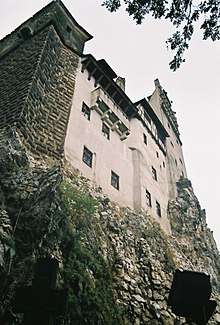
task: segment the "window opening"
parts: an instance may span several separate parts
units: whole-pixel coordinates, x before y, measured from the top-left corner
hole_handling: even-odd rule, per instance
[[[119,177],[115,172],[111,171],[111,185],[118,190],[119,190]]]
[[[153,180],[154,178],[157,182],[157,174],[156,170],[152,165],[152,172]]]
[[[92,167],[93,154],[88,148],[84,146],[83,155],[82,159],[84,163],[90,167]]]
[[[87,120],[90,120],[91,113],[91,109],[83,102],[82,108],[82,112],[83,114]]]
[[[103,121],[102,128],[102,133],[109,141],[110,139],[110,129]]]
[[[67,25],[66,30],[68,33],[71,33],[72,31],[71,27]]]
[[[147,206],[151,207],[152,205],[151,200],[151,196],[150,192],[146,189],[146,195],[145,193],[146,198],[146,202]]]
[[[161,214],[161,207],[158,201],[156,201],[156,212],[159,217],[163,216]]]

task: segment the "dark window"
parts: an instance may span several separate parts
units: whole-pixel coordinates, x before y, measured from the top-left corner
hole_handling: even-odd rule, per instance
[[[157,158],[159,158],[159,153],[157,151],[156,154]]]
[[[151,119],[147,113],[148,112],[144,111],[144,116],[148,121],[150,125],[151,123]]]
[[[175,163],[177,167],[177,160],[175,158]]]
[[[152,165],[152,172],[153,180],[154,178],[157,182],[157,174],[156,170]]]
[[[90,120],[91,110],[83,101],[82,110],[82,112],[85,117],[89,120]]]
[[[182,165],[183,163],[183,162],[181,158],[179,158],[179,159],[181,163]]]
[[[176,143],[179,144],[179,142],[176,138]]]
[[[109,141],[110,137],[110,130],[108,126],[104,123],[102,125],[102,133]]]
[[[172,146],[173,148],[174,146],[172,142],[171,140],[170,142]]]
[[[165,135],[160,132],[158,132],[158,139],[161,144],[161,141],[163,145],[164,144],[165,146],[166,139]]]
[[[168,128],[170,128],[170,124],[168,122]]]
[[[156,212],[159,217],[161,217],[161,209],[160,205],[158,201],[156,201]]]
[[[143,139],[145,144],[147,145],[147,138],[146,134],[143,134]]]
[[[165,162],[163,162],[163,166],[165,169]]]
[[[67,25],[66,30],[68,33],[71,33],[72,31],[71,27]]]
[[[119,176],[115,173],[112,171],[111,172],[111,185],[118,190],[119,190]]]
[[[92,167],[92,164],[93,154],[89,149],[84,146],[83,155],[82,159],[84,163],[88,165],[90,167]]]
[[[151,195],[146,189],[146,202],[147,206],[151,207],[152,206],[151,199]]]

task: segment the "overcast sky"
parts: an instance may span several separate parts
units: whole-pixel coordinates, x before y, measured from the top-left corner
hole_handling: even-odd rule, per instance
[[[154,88],[153,80],[159,78],[162,85],[167,92],[169,97],[173,102],[173,109],[177,114],[186,165],[189,178],[192,182],[195,193],[199,199],[201,206],[206,209],[208,226],[214,231],[215,239],[220,247],[219,187],[220,181],[220,150],[219,146],[220,114],[219,106],[220,100],[220,43],[200,40],[199,35],[195,36],[186,57],[186,63],[175,73],[169,70],[168,63],[172,57],[172,53],[168,52],[165,42],[172,32],[172,28],[166,23],[147,19],[141,26],[137,26],[126,13],[122,10],[115,14],[110,14],[101,4],[102,0],[63,0],[65,4],[74,17],[94,38],[88,42],[85,49],[86,53],[92,53],[97,59],[105,58],[117,74],[126,78],[126,91],[132,100],[136,101],[151,94]],[[9,33],[37,11],[50,2],[46,0],[8,0],[1,3],[0,20],[0,38]]]

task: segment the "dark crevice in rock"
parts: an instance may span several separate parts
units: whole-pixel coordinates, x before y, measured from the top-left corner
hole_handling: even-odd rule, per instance
[[[167,236],[156,222],[147,213],[137,213],[128,208],[121,208],[109,200],[98,187],[91,184],[76,171],[60,161],[37,161],[25,150],[15,129],[8,128],[0,131],[0,279],[1,283],[0,296],[0,316],[10,309],[16,286],[31,284],[33,265],[38,257],[53,256],[60,261],[60,270],[58,286],[63,287],[67,286],[69,290],[69,310],[65,320],[59,324],[102,324],[167,325],[184,324],[184,318],[177,319],[166,304],[174,270],[179,268],[210,273],[214,290],[213,297],[219,302],[220,264],[219,254],[211,232],[207,227],[205,215],[194,193],[190,182],[182,178],[178,185],[178,196],[176,200],[169,203],[168,214],[172,230],[172,236]],[[211,319],[210,324],[220,324],[220,311]]]

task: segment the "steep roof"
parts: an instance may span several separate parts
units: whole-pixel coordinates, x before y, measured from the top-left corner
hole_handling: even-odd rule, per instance
[[[29,37],[37,33],[41,30],[48,25],[53,24],[62,40],[65,44],[73,50],[82,55],[85,42],[91,39],[92,37],[85,29],[78,24],[71,14],[60,0],[54,0],[35,14],[35,15],[23,23],[10,34],[8,35],[0,41],[0,57],[1,57],[23,42],[24,38]]]
[[[169,135],[165,128],[164,127],[160,120],[155,113],[150,104],[146,99],[147,98],[144,98],[135,103],[135,104],[137,107],[140,103],[143,106],[147,113],[150,117],[157,127],[165,137],[169,137]]]
[[[166,91],[163,88],[160,83],[158,79],[157,79],[153,82],[155,82],[155,87],[158,88],[160,97],[161,99],[161,107],[165,114],[172,127],[174,132],[179,140],[181,144],[179,128],[176,116],[176,111],[175,113],[172,109],[172,103],[169,98]]]
[[[130,99],[114,80],[117,76],[116,74],[104,59],[96,60],[91,54],[83,55],[82,64],[82,70],[86,69],[91,77],[94,77],[96,81],[114,101],[122,110],[128,118],[135,117],[138,111],[136,107]]]

